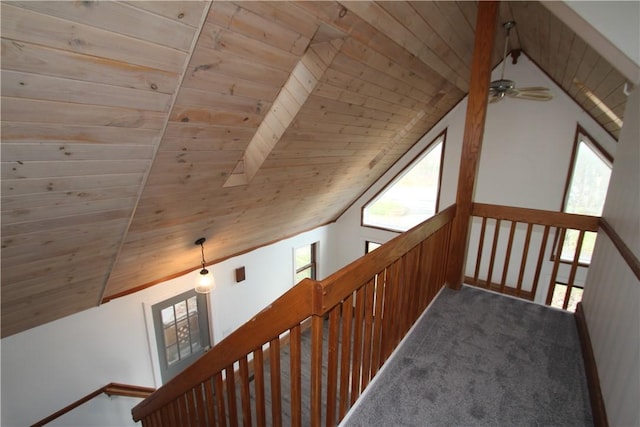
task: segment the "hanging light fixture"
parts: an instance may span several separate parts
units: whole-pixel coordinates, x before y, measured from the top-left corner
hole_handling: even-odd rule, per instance
[[[199,245],[201,248],[202,258],[201,262],[202,264],[202,268],[199,273],[195,289],[196,292],[205,294],[210,292],[214,289],[215,285],[215,281],[213,276],[205,267],[204,247],[203,245],[207,238],[202,237],[195,241],[195,245]]]

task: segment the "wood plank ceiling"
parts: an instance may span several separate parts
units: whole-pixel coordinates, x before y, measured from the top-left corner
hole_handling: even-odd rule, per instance
[[[335,220],[372,183],[467,94],[477,5],[473,2],[99,2],[1,2],[2,73],[2,337],[7,336],[93,306],[198,267],[199,251],[193,241],[205,235],[207,260],[216,261]],[[615,136],[621,128],[573,83],[576,78],[600,98],[620,119],[624,118],[623,76],[538,2],[502,3],[500,22],[514,18],[518,23],[510,48],[521,49]],[[505,36],[498,31],[493,65],[499,63]]]

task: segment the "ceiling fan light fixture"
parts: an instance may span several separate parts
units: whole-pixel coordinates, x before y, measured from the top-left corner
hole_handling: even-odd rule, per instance
[[[515,21],[507,21],[502,24],[506,32],[506,38],[504,48],[500,79],[490,82],[489,89],[489,103],[494,103],[502,100],[507,96],[515,98],[543,101],[549,100],[553,97],[548,88],[544,87],[536,87],[522,88],[518,89],[514,81],[504,78],[504,74],[506,63],[509,41],[510,30],[516,26]],[[514,64],[517,57],[520,53],[520,49],[517,49],[517,54],[514,58]]]
[[[201,261],[202,267],[197,278],[195,289],[197,293],[207,294],[211,292],[215,287],[215,280],[212,274],[205,268],[204,245],[206,238],[202,237],[195,241],[195,245],[201,246],[201,251],[202,257]]]

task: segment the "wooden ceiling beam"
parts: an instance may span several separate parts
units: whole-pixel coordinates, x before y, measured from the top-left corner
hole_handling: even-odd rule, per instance
[[[344,39],[334,39],[334,40],[313,44],[308,49],[297,64],[254,135],[247,148],[223,187],[230,187],[246,185],[251,181],[276,145],[293,122],[297,114],[302,108],[344,43]]]
[[[448,286],[454,289],[460,289],[463,280],[473,201],[484,130],[491,72],[491,54],[494,44],[498,3],[494,1],[483,1],[478,3],[478,11],[473,59],[472,64],[470,85],[464,130],[462,151],[458,179],[458,184],[456,200],[456,215],[452,225],[447,273],[447,280]]]

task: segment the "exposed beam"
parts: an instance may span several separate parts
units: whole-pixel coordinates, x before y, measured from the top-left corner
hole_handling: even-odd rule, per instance
[[[478,11],[467,108],[459,173],[456,201],[457,206],[456,213],[452,226],[447,273],[447,282],[449,287],[456,289],[461,287],[463,280],[473,200],[484,129],[488,98],[491,69],[491,57],[496,27],[496,19],[498,7],[498,3],[494,1],[480,1],[478,5]]]
[[[336,39],[329,41],[312,44],[299,61],[273,103],[271,108],[264,118],[246,149],[243,156],[223,186],[230,187],[246,185],[250,182],[293,121],[299,112],[344,43],[344,39]]]

